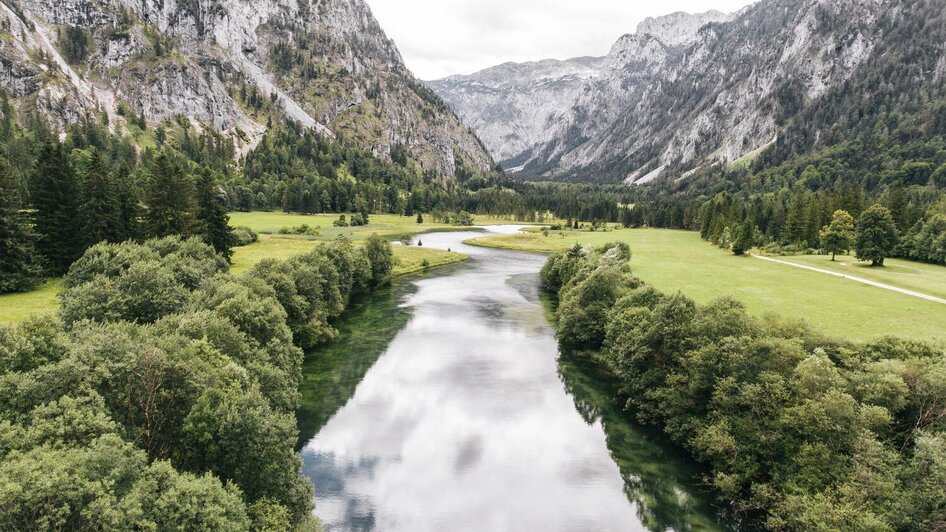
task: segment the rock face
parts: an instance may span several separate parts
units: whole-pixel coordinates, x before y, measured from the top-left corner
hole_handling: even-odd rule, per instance
[[[64,125],[91,113],[108,113],[110,120],[122,121],[118,108],[126,109],[152,122],[182,115],[232,136],[246,150],[258,141],[274,108],[278,115],[387,157],[394,146],[403,146],[428,172],[454,176],[460,164],[466,169],[487,170],[494,164],[483,146],[443,102],[407,70],[393,42],[388,39],[363,0],[1,0],[0,9],[0,86],[14,97],[22,113],[38,110],[55,124]]]
[[[763,0],[731,15],[714,12],[692,15],[680,13],[643,21],[635,33],[621,37],[601,63],[597,74],[588,74],[569,102],[556,102],[558,109],[546,108],[542,111],[552,118],[544,124],[545,134],[514,159],[515,173],[525,177],[552,177],[576,180],[642,183],[657,179],[681,179],[700,168],[753,156],[777,140],[796,116],[862,74],[871,60],[884,54],[880,43],[919,8],[933,0],[906,0],[893,7],[882,0]],[[510,103],[510,91],[480,91],[472,104],[458,95],[466,94],[445,81],[432,84],[478,132],[488,120],[478,114]],[[496,158],[508,161],[507,154],[493,142],[518,133],[510,127],[483,133]],[[545,104],[531,103],[529,109]]]
[[[553,60],[525,63],[507,63],[469,75],[460,75],[428,82],[429,86],[449,104],[466,124],[473,128],[494,157],[504,168],[514,168],[517,158],[552,140],[553,126],[561,120],[561,114],[575,100],[584,84],[597,76],[604,58],[583,57],[563,61]]]

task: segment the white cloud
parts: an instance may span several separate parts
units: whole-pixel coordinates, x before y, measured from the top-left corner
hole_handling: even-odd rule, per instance
[[[367,0],[388,36],[395,40],[408,66],[422,79],[434,79],[453,74],[469,73],[508,61],[525,61],[553,58],[562,59],[586,55],[604,55],[621,35],[633,32],[640,21],[649,16],[658,16],[678,11],[701,12],[713,9],[730,12],[749,4],[753,0],[664,0],[660,2],[632,0],[433,0]]]

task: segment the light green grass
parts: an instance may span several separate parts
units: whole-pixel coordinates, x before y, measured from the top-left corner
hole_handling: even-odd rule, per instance
[[[235,274],[243,274],[264,259],[269,258],[280,260],[285,260],[291,257],[309,252],[325,241],[278,235],[268,235],[262,234],[258,242],[243,247],[235,248],[232,260],[231,272]]]
[[[468,260],[468,256],[459,253],[440,250],[425,247],[409,246],[393,246],[394,254],[396,261],[393,272],[396,277],[424,271],[426,269],[444,266]],[[427,265],[423,265],[426,259]]]
[[[750,257],[737,257],[702,240],[693,232],[646,229],[630,229],[604,233],[552,232],[547,237],[540,234],[509,235],[474,239],[471,243],[525,251],[552,252],[566,249],[576,242],[598,245],[613,241],[626,241],[633,250],[632,270],[643,280],[664,291],[680,291],[701,303],[727,296],[742,301],[753,314],[760,316],[771,313],[794,319],[803,319],[828,334],[858,341],[866,341],[888,335],[931,341],[946,342],[946,306],[823,274],[767,262]],[[890,273],[883,271],[870,271],[871,279],[891,284],[912,282],[919,291],[932,294],[946,285],[946,268],[914,264],[903,261],[893,261]],[[914,275],[927,278],[924,282],[907,275],[908,265]]]
[[[339,218],[339,214],[320,214],[312,215],[290,214],[279,212],[235,212],[230,214],[230,225],[235,226],[246,226],[259,233],[278,233],[280,229],[296,227],[304,224],[317,229],[319,239],[331,240],[340,235],[344,235],[354,240],[364,239],[374,233],[391,238],[407,233],[413,234],[433,231],[454,230],[463,230],[467,228],[432,222],[431,215],[425,215],[425,223],[417,225],[415,217],[376,214],[370,216],[368,226],[339,228],[333,227],[333,223]],[[473,221],[478,225],[518,224],[513,218],[502,218],[476,215]]]
[[[231,272],[235,274],[243,274],[265,258],[272,258],[282,260],[311,251],[314,248],[327,242],[326,240],[278,235],[261,235],[259,242],[235,249],[231,268]],[[423,260],[427,260],[431,268],[463,261],[467,259],[465,255],[427,248],[395,245],[393,249],[396,263],[393,273],[398,276],[423,270]]]
[[[814,267],[878,282],[905,289],[937,297],[946,299],[946,267],[943,266],[896,259],[886,259],[884,268],[872,267],[870,263],[858,262],[853,256],[837,256],[834,262],[830,261],[830,256],[818,255],[807,255],[803,256],[773,257],[779,260]]]
[[[57,297],[61,284],[61,279],[54,279],[45,282],[34,290],[24,293],[0,295],[0,323],[14,323],[22,320],[31,315],[42,315],[55,313],[58,308],[58,301]]]

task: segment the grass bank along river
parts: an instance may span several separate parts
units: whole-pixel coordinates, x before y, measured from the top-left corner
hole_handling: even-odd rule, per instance
[[[821,273],[734,255],[702,240],[696,232],[653,229],[623,229],[606,232],[562,231],[510,235],[475,239],[474,244],[502,249],[549,253],[564,251],[576,243],[598,246],[611,242],[626,242],[633,251],[632,271],[645,282],[667,293],[681,292],[699,303],[706,303],[721,297],[732,297],[744,304],[751,313],[760,317],[772,312],[789,319],[802,319],[830,335],[862,342],[870,341],[887,334],[923,341],[946,343],[946,308],[941,304]],[[833,270],[941,298],[946,296],[946,267],[892,259],[885,268],[864,268],[848,257],[832,263],[827,256],[778,258],[798,264]]]
[[[704,492],[696,484],[697,471],[663,440],[630,424],[610,398],[612,382],[587,363],[559,359],[557,344],[540,297],[537,273],[545,258],[539,255],[469,247],[461,243],[470,233],[426,234],[423,244],[469,254],[472,260],[429,275],[403,279],[347,316],[339,327],[343,337],[330,347],[311,354],[305,370],[304,407],[298,414],[304,440],[301,449],[305,473],[316,485],[316,512],[329,530],[482,530],[607,531],[720,528]],[[496,233],[514,228],[490,228]]]

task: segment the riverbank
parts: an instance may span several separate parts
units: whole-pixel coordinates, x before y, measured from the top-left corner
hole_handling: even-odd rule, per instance
[[[341,334],[336,341],[309,354],[304,367],[303,405],[298,414],[304,470],[316,486],[316,512],[329,529],[349,530],[369,521],[379,530],[487,530],[504,529],[561,531],[581,529],[606,531],[686,529],[720,530],[709,493],[701,486],[702,471],[658,434],[635,425],[614,399],[614,381],[586,361],[560,357],[537,276],[543,256],[467,247],[462,233],[437,233],[424,238],[424,248],[454,249],[470,257],[469,262],[428,275],[401,278],[389,288],[367,297],[335,324]],[[491,231],[514,231],[512,226]]]
[[[819,331],[774,319],[758,320],[736,302],[724,299],[703,306],[680,294],[666,294],[640,284],[630,271],[630,249],[619,243],[586,253],[560,253],[552,256],[542,271],[543,285],[558,294],[556,334],[563,351],[588,354],[603,361],[620,383],[616,390],[629,415],[660,429],[710,469],[705,481],[715,489],[719,502],[749,527],[782,530],[928,530],[943,522],[941,481],[929,479],[942,469],[946,440],[940,417],[930,414],[930,403],[942,404],[942,379],[946,366],[941,346],[891,338],[864,346],[823,336]],[[875,394],[878,389],[898,390],[890,394]]]
[[[701,304],[723,297],[731,297],[745,304],[750,313],[760,317],[772,312],[789,319],[804,320],[830,335],[865,342],[889,334],[917,340],[946,343],[946,314],[940,304],[808,270],[792,268],[747,257],[737,257],[704,241],[694,232],[653,229],[622,229],[605,232],[551,231],[546,237],[542,232],[472,239],[468,244],[498,249],[551,253],[565,250],[577,243],[598,246],[614,241],[626,242],[633,250],[632,269],[644,281],[666,292],[679,291]],[[936,287],[946,284],[946,267],[910,267],[897,262],[887,271],[869,271],[875,280],[910,289],[924,283]]]
[[[283,238],[267,235],[262,235],[259,242],[235,249],[230,272],[237,275],[245,273],[262,260],[269,258],[283,260],[306,253],[326,242],[291,238]],[[22,293],[0,295],[0,324],[13,324],[19,322],[32,315],[48,315],[57,312],[59,305],[58,295],[61,287],[61,279],[52,279],[45,282],[33,291]],[[423,247],[395,245],[393,249],[395,260],[392,276],[398,277],[466,261],[468,257],[459,253]]]

